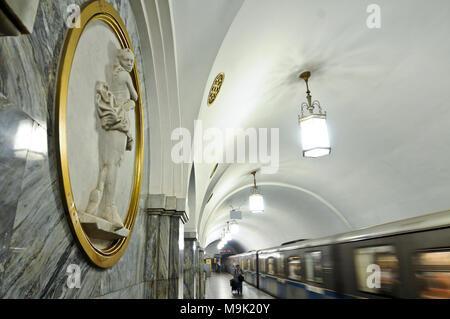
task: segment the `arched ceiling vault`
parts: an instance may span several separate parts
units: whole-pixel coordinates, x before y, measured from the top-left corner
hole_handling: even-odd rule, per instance
[[[235,2],[228,8],[225,0],[172,2],[173,17],[181,116],[192,130],[194,118],[201,120],[204,128],[279,128],[279,170],[274,174],[257,174],[257,180],[265,195],[266,213],[257,216],[249,214],[246,204],[252,179],[248,172],[261,167],[261,163],[245,164],[219,164],[220,177],[209,177],[216,163],[195,163],[195,229],[199,232],[201,244],[206,245],[216,240],[231,206],[240,206],[243,212],[242,231],[235,239],[247,249],[261,248],[300,238],[312,238],[448,209],[450,205],[449,164],[450,152],[449,65],[450,43],[447,39],[450,28],[450,7],[447,0],[435,0],[432,5],[420,0],[378,0],[381,11],[381,29],[369,29],[366,24],[369,1],[250,0]],[[297,119],[299,105],[305,100],[305,87],[297,76],[306,69],[312,71],[310,86],[313,99],[318,99],[327,111],[332,150],[331,156],[315,159],[302,159]],[[213,80],[219,72],[225,72],[225,80],[214,105],[206,106],[207,95]],[[206,12],[225,19],[201,19]]]
[[[131,6],[137,22],[140,43],[143,68],[142,72],[145,79],[147,96],[144,115],[145,127],[144,139],[146,152],[144,156],[148,164],[145,168],[142,189],[142,194],[165,194],[169,196],[185,197],[187,183],[185,184],[186,177],[182,166],[176,165],[171,161],[171,130],[181,126],[180,105],[178,97],[178,87],[171,15],[169,5],[166,1],[151,0],[131,1]]]
[[[204,237],[207,233],[210,227],[214,226],[221,228],[220,224],[217,226],[216,219],[225,216],[216,214],[218,208],[223,207],[223,204],[234,195],[241,192],[241,193],[246,194],[245,199],[246,201],[249,194],[252,187],[253,187],[253,182],[245,185],[241,186],[226,194],[226,196],[220,199],[220,201],[216,204],[209,210],[209,214],[202,219],[203,221],[199,230],[200,235]],[[273,182],[260,182],[257,186],[274,186],[286,189],[291,189],[297,192],[301,192],[306,194],[310,196],[315,200],[324,205],[338,218],[339,218],[349,231],[353,229],[351,225],[344,215],[332,205],[316,193],[296,185],[289,184],[285,183]],[[230,219],[229,218],[229,211],[227,208],[225,215],[226,220]]]

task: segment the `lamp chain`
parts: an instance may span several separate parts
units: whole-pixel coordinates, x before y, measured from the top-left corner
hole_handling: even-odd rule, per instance
[[[316,108],[317,106],[319,110],[319,114],[323,114],[321,106],[319,101],[315,99],[312,103],[312,98],[308,80],[310,75],[309,71],[301,74],[300,77],[301,78],[305,81],[307,90],[306,93],[307,103],[305,102],[304,101],[301,105],[301,115],[300,119],[304,117],[304,111],[305,107],[308,111],[309,110],[310,114],[313,114],[315,106]]]

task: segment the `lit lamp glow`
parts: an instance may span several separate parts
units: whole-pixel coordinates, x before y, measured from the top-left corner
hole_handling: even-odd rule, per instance
[[[228,241],[232,240],[232,235],[230,229],[230,224],[228,220],[227,223],[227,224],[225,232],[225,237],[226,241]]]
[[[230,225],[230,230],[232,234],[237,234],[239,231],[239,224],[238,226],[237,222],[233,221]]]
[[[217,250],[218,248],[219,250],[223,248],[225,244],[223,241],[223,239],[221,239],[218,244],[217,246]]]
[[[256,193],[249,196],[249,203],[250,211],[253,213],[260,213],[264,212],[264,203],[263,196],[260,194]]]
[[[263,195],[259,193],[258,189],[256,185],[256,181],[255,177],[256,171],[254,171],[250,174],[252,174],[254,178],[254,183],[253,192],[249,197],[249,208],[252,213],[263,213],[264,211],[264,202]]]
[[[307,71],[302,73],[299,77],[306,81],[307,93],[307,99],[308,103],[302,103],[301,108],[301,114],[299,117],[299,122],[301,134],[301,138],[303,153],[303,157],[319,157],[329,155],[331,151],[331,149],[326,120],[326,112],[322,112],[321,104],[316,100],[311,103],[312,97],[309,89],[308,80],[311,74]],[[318,107],[319,113],[314,113],[314,107]],[[309,114],[305,116],[304,111],[305,107],[309,112]]]

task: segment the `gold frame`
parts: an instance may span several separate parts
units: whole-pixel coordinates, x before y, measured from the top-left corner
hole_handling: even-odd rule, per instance
[[[102,268],[108,268],[116,264],[124,253],[131,237],[138,211],[143,159],[143,112],[141,92],[136,60],[131,75],[139,96],[135,109],[136,125],[134,177],[130,203],[124,225],[130,232],[127,237],[113,242],[112,246],[106,249],[98,249],[92,244],[82,228],[78,218],[77,210],[74,201],[70,179],[67,154],[66,118],[68,87],[72,65],[77,46],[83,32],[89,23],[96,20],[100,20],[106,23],[115,34],[123,48],[132,48],[131,41],[124,24],[118,12],[109,4],[101,0],[87,3],[82,8],[80,17],[81,28],[68,29],[60,58],[58,70],[55,100],[55,123],[57,139],[57,153],[62,192],[62,199],[74,233],[87,256],[94,264]]]

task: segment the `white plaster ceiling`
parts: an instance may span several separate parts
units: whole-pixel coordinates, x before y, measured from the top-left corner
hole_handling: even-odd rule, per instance
[[[193,136],[194,122],[197,118],[202,101],[203,93],[210,71],[223,40],[235,16],[244,0],[200,0],[178,1],[171,0],[170,3],[175,45],[178,82],[178,89],[180,108],[181,127],[189,129]],[[196,213],[188,211],[190,205],[186,205],[190,218],[189,223],[185,226],[186,231],[196,231]],[[184,174],[187,178],[184,186],[187,187],[190,176],[189,172],[190,166],[184,165]],[[201,201],[201,196],[190,201],[192,207],[192,202]]]
[[[195,199],[195,225],[203,247],[216,240],[231,205],[240,207],[244,211],[241,230],[235,239],[247,249],[263,248],[299,238],[312,238],[378,224],[450,208],[450,167],[447,162],[450,157],[449,62],[450,3],[446,0],[428,2],[421,0],[379,0],[382,24],[380,29],[368,29],[366,7],[374,1],[246,0],[241,7],[238,1],[229,7],[224,5],[225,1],[172,1],[180,98],[188,123],[196,118],[201,119],[204,127],[255,127],[280,128],[280,168],[275,175],[256,175],[265,196],[266,210],[263,215],[251,215],[245,207],[253,178],[248,173],[260,164],[235,164],[219,166],[220,177],[209,178],[215,164],[195,164]],[[331,156],[316,159],[302,159],[297,121],[298,107],[305,99],[305,86],[296,76],[306,69],[312,71],[310,86],[314,100],[318,99],[327,111],[332,150]],[[225,81],[217,99],[211,107],[207,107],[206,98],[213,79],[219,72],[225,72]],[[204,14],[211,8],[217,15],[208,21]],[[228,15],[225,23],[216,23],[217,16]],[[217,54],[207,46],[211,43],[216,46]],[[204,205],[211,192],[215,193],[209,203]]]

